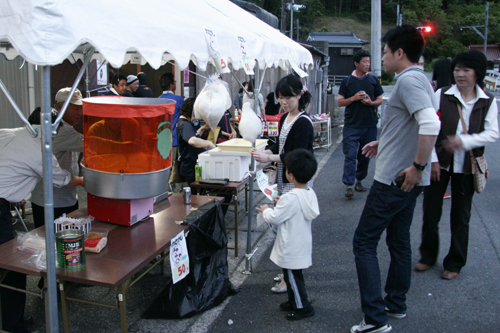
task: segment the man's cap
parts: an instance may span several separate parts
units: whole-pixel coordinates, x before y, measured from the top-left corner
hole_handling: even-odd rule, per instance
[[[127,85],[130,85],[138,81],[139,80],[137,76],[133,75],[128,75],[127,78]]]
[[[148,82],[147,75],[143,72],[141,72],[137,74],[137,77],[139,81],[140,85],[146,85]]]
[[[55,98],[56,103],[64,103],[66,100],[69,94],[70,94],[71,88],[67,87],[68,88],[63,88],[58,91]],[[76,89],[69,103],[80,106],[83,104],[82,101],[82,95],[78,88]]]

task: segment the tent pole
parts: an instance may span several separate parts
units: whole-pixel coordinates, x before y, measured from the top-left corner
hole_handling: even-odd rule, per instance
[[[249,210],[248,217],[247,234],[247,238],[246,261],[245,274],[251,274],[252,240],[252,224],[254,209],[253,205],[254,189],[255,171],[255,160],[252,155],[251,160],[251,169],[249,181],[250,182],[249,187]],[[257,86],[254,92],[254,111],[259,115],[261,114],[260,110],[259,99],[259,87]],[[260,79],[259,64],[256,60],[255,71],[255,82],[258,83]],[[253,148],[255,148],[255,141],[253,144]]]
[[[59,332],[58,315],[55,257],[54,244],[55,244],[54,225],[53,196],[52,157],[52,135],[51,106],[50,66],[43,66],[42,73],[42,136],[43,176],[44,198],[45,202],[44,209],[45,228],[47,275],[45,283],[48,288],[45,300],[46,322],[47,332]]]
[[[90,61],[95,51],[94,47],[90,47],[88,51],[84,54],[84,62],[72,86],[69,96],[72,96],[77,88],[78,85],[82,78],[84,73],[88,67]],[[56,135],[56,131],[66,111],[71,99],[69,97],[64,103],[59,113],[55,123],[52,129],[54,137]],[[49,93],[49,108],[50,106],[50,91]],[[50,90],[50,85],[49,88]]]

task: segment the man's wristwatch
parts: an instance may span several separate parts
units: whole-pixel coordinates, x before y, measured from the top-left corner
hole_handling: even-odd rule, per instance
[[[413,165],[417,170],[422,171],[424,170],[427,165],[427,163],[425,164],[419,164],[415,162],[413,162]]]

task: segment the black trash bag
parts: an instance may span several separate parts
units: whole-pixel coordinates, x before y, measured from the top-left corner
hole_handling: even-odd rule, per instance
[[[220,201],[210,201],[191,213],[182,222],[190,226],[190,230],[186,240],[190,263],[190,273],[182,280],[174,285],[172,279],[162,292],[144,314],[143,317],[147,319],[174,319],[187,318],[221,304],[227,296],[237,292],[229,280],[227,257],[227,238],[221,205]]]

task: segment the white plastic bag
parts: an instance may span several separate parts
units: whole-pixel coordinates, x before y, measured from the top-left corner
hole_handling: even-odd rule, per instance
[[[193,117],[196,119],[203,119],[213,131],[216,128],[225,111],[231,107],[231,99],[227,83],[218,78],[218,75],[214,74],[209,77],[206,84],[203,89],[197,97],[193,109]]]
[[[17,235],[18,250],[32,252],[41,251],[45,251],[46,247],[45,246],[45,238],[44,238],[32,231],[27,233],[23,232],[18,232]]]
[[[262,133],[262,123],[260,118],[256,115],[254,111],[251,107],[251,103],[247,102],[243,104],[241,117],[239,125],[239,131],[242,138],[254,144],[259,135]]]

